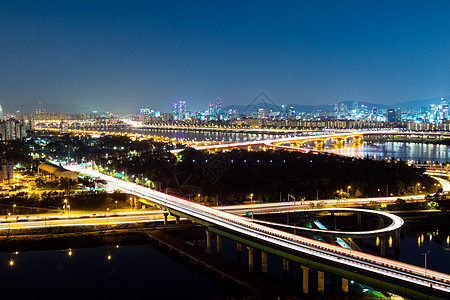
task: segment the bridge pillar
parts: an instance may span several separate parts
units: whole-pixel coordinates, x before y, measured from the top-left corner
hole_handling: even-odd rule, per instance
[[[357,218],[357,226],[361,226],[362,224],[362,214],[360,213],[358,213],[356,214]]]
[[[168,213],[164,213],[164,225],[167,225]]]
[[[400,229],[399,229],[395,231],[395,250],[398,250],[396,251],[400,250]]]
[[[304,266],[301,266],[301,267],[303,270],[303,281],[302,290],[304,294],[308,294],[309,278],[308,279],[309,272],[309,268]]]
[[[261,254],[261,269],[262,273],[267,273],[267,268],[268,270],[267,263],[267,252],[262,251]]]
[[[254,267],[254,248],[247,246],[248,252],[248,262],[249,272],[252,273],[253,273]]]
[[[208,254],[211,253],[211,234],[207,229],[206,231],[206,251]]]
[[[342,292],[347,293],[348,293],[348,279],[342,278]]]
[[[222,255],[222,236],[218,235],[217,236],[217,255],[220,256]]]
[[[237,254],[236,260],[238,265],[241,265],[242,261],[242,244],[238,242],[236,244],[236,256]]]
[[[318,292],[320,295],[324,295],[324,272],[320,271],[318,271]]]
[[[387,237],[384,236],[380,237],[380,254],[383,258],[385,256],[386,242],[386,238]]]
[[[378,219],[378,226],[379,228],[383,228],[384,226],[384,218],[380,217]]]
[[[180,223],[180,217],[179,216],[175,216],[176,220],[176,224],[179,225]]]
[[[284,258],[283,259],[283,276],[284,274],[286,278],[287,277],[289,270],[289,260]]]

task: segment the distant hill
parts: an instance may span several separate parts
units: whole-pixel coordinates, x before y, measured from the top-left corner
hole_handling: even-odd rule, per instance
[[[392,108],[410,108],[415,110],[419,110],[422,107],[427,107],[432,104],[436,104],[437,105],[441,104],[441,97],[437,97],[435,98],[418,100],[414,100],[403,102],[397,103],[389,106]],[[450,98],[448,97],[443,97],[448,100]]]
[[[35,113],[37,109],[45,109],[49,113],[76,113],[89,112],[90,110],[86,108],[79,105],[73,104],[57,104],[44,102],[40,102],[36,101],[37,102],[31,102],[24,104],[11,105],[7,105],[6,110],[9,111],[19,111],[23,113],[30,114]],[[3,108],[5,112],[5,107],[3,107]]]
[[[270,103],[257,103],[250,105],[232,105],[224,107],[222,111],[226,112],[231,109],[236,111],[241,114],[255,112],[261,109],[276,111],[280,111],[281,107]],[[309,112],[321,110],[324,111],[331,111],[334,109],[334,105],[308,105],[288,104],[287,107],[292,107],[298,112]],[[365,102],[359,102],[358,101],[359,105],[364,105],[370,107],[375,107],[383,109],[387,109],[391,107],[390,106]],[[354,102],[350,101],[342,101],[350,108],[352,108]]]

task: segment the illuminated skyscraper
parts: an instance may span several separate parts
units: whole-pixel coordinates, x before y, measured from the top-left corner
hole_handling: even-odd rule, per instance
[[[186,117],[186,101],[179,100],[181,101],[176,102],[172,105],[172,109],[175,120],[184,120]]]
[[[222,111],[222,100],[219,96],[216,100],[216,105],[215,114],[218,118],[221,115]]]
[[[184,120],[186,117],[186,101],[179,101],[178,104],[179,119],[182,120]]]

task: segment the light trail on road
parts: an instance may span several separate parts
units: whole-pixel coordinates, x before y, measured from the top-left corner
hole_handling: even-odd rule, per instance
[[[450,294],[450,275],[400,262],[333,245],[288,233],[255,223],[250,219],[244,218],[174,196],[155,191],[145,187],[109,176],[90,169],[85,169],[74,165],[66,167],[73,171],[78,171],[94,177],[98,177],[119,189],[148,200],[173,212],[177,212],[248,237],[280,248],[336,263],[340,265],[349,267],[362,273],[376,274],[385,278],[389,278],[404,282],[408,282],[417,287],[431,288]]]

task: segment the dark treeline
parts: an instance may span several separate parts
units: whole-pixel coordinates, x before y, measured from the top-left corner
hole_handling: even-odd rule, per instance
[[[340,198],[353,197],[370,197],[392,195],[396,196],[414,194],[419,190],[423,193],[433,192],[437,190],[436,182],[431,178],[423,174],[423,170],[408,166],[405,162],[351,158],[330,155],[304,154],[298,152],[276,151],[255,151],[235,150],[228,152],[208,154],[189,148],[180,153],[178,157],[169,153],[159,154],[144,152],[140,155],[121,160],[113,159],[105,159],[97,161],[101,165],[125,174],[134,178],[147,178],[155,186],[172,193],[210,204],[233,204],[254,201],[271,202],[280,200],[280,194],[284,201],[289,193],[299,200]]]

